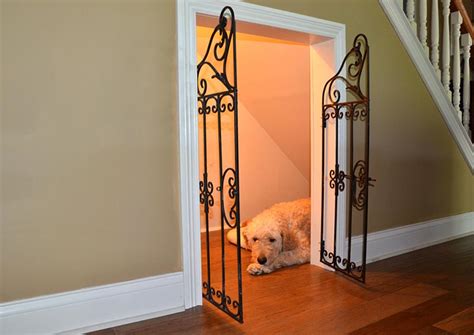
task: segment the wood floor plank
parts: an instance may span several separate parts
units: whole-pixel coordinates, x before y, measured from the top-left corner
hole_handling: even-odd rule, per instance
[[[428,326],[428,327],[423,328],[413,333],[413,335],[454,335],[454,334],[449,332],[432,326]]]
[[[464,309],[464,307],[456,298],[453,294],[448,293],[397,313],[389,317],[370,324],[351,333],[352,335],[375,334],[386,334],[415,333],[430,327],[435,323],[448,317]]]
[[[435,324],[434,326],[440,329],[451,332],[457,334],[463,335],[464,334],[470,335],[474,334],[474,306],[462,311],[446,319]]]
[[[351,306],[347,308],[342,307],[329,310],[325,310],[323,316],[316,316],[306,315],[304,319],[312,319],[311,323],[307,329],[308,331],[315,330],[319,333],[324,334],[345,334],[373,323],[392,315],[436,297],[447,293],[445,290],[423,284],[417,284],[363,303]],[[295,330],[301,326],[294,324],[290,330]]]
[[[204,306],[195,308],[176,314],[113,328],[116,334],[281,334],[346,334],[352,332],[356,334],[392,334],[449,335],[471,331],[466,319],[472,318],[472,311],[474,304],[474,235],[463,238],[368,265],[367,283],[363,285],[355,283],[340,275],[308,264],[282,269],[269,275],[256,277],[243,272],[244,315],[245,323],[239,324],[214,307],[205,302]],[[224,245],[226,253],[226,263],[229,267],[226,280],[226,288],[235,298],[237,290],[236,273],[236,249],[230,245]],[[220,286],[220,235],[212,234],[211,239],[211,266],[213,273],[213,285]],[[249,252],[243,252],[242,259],[244,271],[251,258]]]

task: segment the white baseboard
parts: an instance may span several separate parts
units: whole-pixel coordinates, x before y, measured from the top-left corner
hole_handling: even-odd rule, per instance
[[[9,335],[20,334],[77,334],[111,327],[178,312],[184,310],[184,295],[183,272],[177,272],[124,282],[39,297],[0,304],[0,333]]]
[[[381,231],[368,234],[367,241],[367,263],[368,263],[402,254],[469,235],[474,234],[474,212],[470,212],[462,214],[423,222]],[[360,235],[352,238],[352,260],[359,264],[361,259],[362,239]]]

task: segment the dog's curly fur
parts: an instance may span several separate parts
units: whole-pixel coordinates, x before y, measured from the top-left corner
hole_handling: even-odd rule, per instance
[[[272,272],[279,268],[293,265],[306,263],[310,261],[311,204],[310,199],[302,199],[294,201],[276,204],[270,208],[265,210],[252,219],[242,224],[241,233],[241,246],[252,251],[252,260],[246,271],[253,275],[258,275]],[[235,228],[227,234],[228,240],[232,243],[236,244],[237,238]]]

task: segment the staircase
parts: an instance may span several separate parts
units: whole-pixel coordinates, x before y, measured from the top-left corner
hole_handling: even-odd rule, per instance
[[[425,83],[472,172],[474,172],[474,147],[473,143],[474,125],[474,96],[471,102],[471,93],[474,88],[471,78],[471,51],[474,30],[470,16],[471,6],[465,7],[462,0],[379,0],[381,5],[413,61]]]

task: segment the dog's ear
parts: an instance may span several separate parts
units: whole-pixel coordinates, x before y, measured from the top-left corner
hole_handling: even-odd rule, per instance
[[[295,233],[288,229],[286,229],[281,232],[282,244],[282,251],[290,251],[296,249],[297,247],[298,242]]]
[[[248,229],[248,225],[250,220],[245,220],[241,225],[241,230],[240,228],[241,236],[241,246],[246,249],[251,250],[249,242]]]

